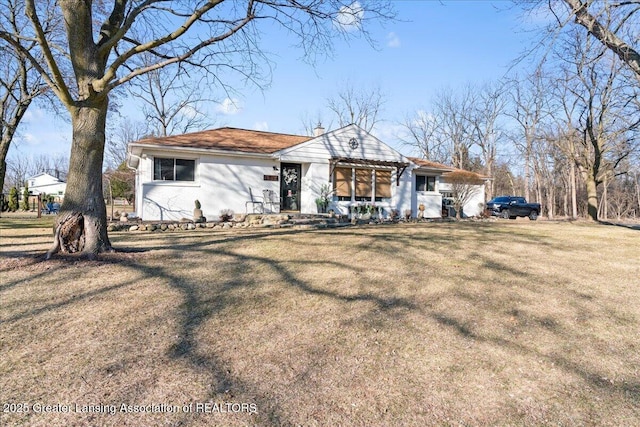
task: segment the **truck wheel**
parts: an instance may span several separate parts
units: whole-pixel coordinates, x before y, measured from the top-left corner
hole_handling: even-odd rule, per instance
[[[538,215],[539,214],[535,211],[531,211],[531,213],[529,215],[529,219],[533,221],[535,221],[537,219]]]
[[[511,218],[510,217],[510,214],[508,209],[503,211],[502,212],[502,218],[507,219]]]

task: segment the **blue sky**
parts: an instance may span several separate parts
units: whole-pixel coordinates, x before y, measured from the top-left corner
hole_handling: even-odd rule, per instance
[[[313,118],[322,115],[327,123],[331,117],[326,108],[326,100],[348,81],[365,88],[379,85],[386,100],[381,116],[384,120],[373,132],[385,142],[408,154],[408,150],[399,145],[396,136],[398,124],[407,113],[427,108],[435,93],[444,87],[458,88],[468,84],[501,78],[530,42],[531,34],[526,32],[521,17],[510,1],[394,1],[398,14],[398,21],[370,28],[378,47],[372,48],[365,40],[336,41],[332,57],[320,61],[313,66],[301,61],[301,50],[291,46],[296,41],[291,38],[283,42],[282,33],[265,32],[261,44],[270,52],[274,65],[271,84],[264,92],[248,86],[233,96],[234,102],[224,101],[225,94],[217,94],[223,104],[207,106],[208,113],[216,116],[216,125],[290,133],[303,133],[302,119],[306,116]],[[37,107],[31,109],[10,154],[69,154],[71,131],[69,122]],[[137,108],[131,105],[120,112],[134,120],[142,120]]]

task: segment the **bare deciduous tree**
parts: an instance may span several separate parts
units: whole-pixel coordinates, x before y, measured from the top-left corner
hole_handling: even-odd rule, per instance
[[[511,108],[507,114],[516,121],[517,126],[511,137],[513,144],[521,154],[523,158],[524,176],[524,196],[529,201],[531,197],[531,177],[534,143],[540,136],[544,118],[549,114],[548,103],[548,93],[545,89],[545,81],[542,68],[538,67],[535,72],[523,79],[518,76],[514,77],[510,83]]]
[[[479,186],[483,184],[483,182],[477,174],[469,171],[461,170],[455,170],[444,175],[443,178],[446,183],[450,184],[452,196],[452,203],[456,212],[456,218],[461,219],[463,207],[477,195],[479,191]]]
[[[569,158],[573,161],[586,184],[588,215],[592,220],[598,220],[598,187],[608,173],[618,174],[627,172],[621,169],[625,160],[637,149],[640,121],[637,108],[632,101],[639,97],[638,88],[629,85],[629,79],[624,76],[619,59],[600,47],[594,45],[594,40],[576,31],[559,53],[564,79],[556,79],[557,83],[555,90],[557,99],[561,102],[566,118],[567,138],[563,138],[561,147]],[[567,52],[572,53],[568,59]]]
[[[441,89],[434,97],[431,103],[431,108],[426,111],[419,111],[405,119],[404,127],[407,134],[402,137],[405,144],[413,146],[427,159],[451,165],[461,169],[472,169],[470,150],[474,142],[473,137],[473,127],[469,122],[469,111],[473,110],[475,93],[468,84],[464,89],[457,92],[450,88]]]
[[[0,39],[0,188],[3,188],[7,167],[7,156],[10,146],[27,111],[32,102],[46,91],[46,86],[43,80],[23,51],[27,52],[35,57],[39,56],[36,51],[37,43],[29,37],[30,33],[29,24],[24,15],[24,1],[8,0],[0,11],[0,31],[10,34],[9,39]],[[42,21],[43,31],[51,33],[55,22],[48,16]]]
[[[476,89],[471,88],[477,95],[476,99],[471,109],[467,110],[467,120],[469,125],[472,130],[471,135],[473,142],[480,150],[482,157],[483,167],[485,175],[492,177],[494,173],[494,167],[498,152],[498,148],[503,139],[504,133],[500,121],[501,117],[505,114],[506,104],[506,100],[504,94],[504,90],[501,83],[487,83]],[[486,198],[491,199],[494,195],[494,181],[490,180],[486,186]]]
[[[106,158],[107,166],[112,169],[116,169],[125,162],[127,153],[127,147],[129,143],[143,138],[149,134],[148,128],[146,123],[139,122],[124,118],[117,123],[114,128],[110,128],[108,134],[106,144]]]
[[[594,37],[610,50],[634,72],[636,77],[640,82],[640,51],[637,46],[640,39],[640,22],[638,18],[640,14],[640,3],[636,0],[619,1],[603,0],[598,1],[564,0],[570,11],[576,23],[582,26]]]
[[[173,65],[164,68],[153,70],[142,76],[129,87],[128,93],[142,102],[142,111],[147,121],[150,132],[158,136],[165,136],[192,131],[202,130],[214,123],[203,111],[203,104],[212,101],[202,94],[207,92],[196,82],[187,78],[188,76],[180,66]]]
[[[419,155],[423,158],[432,161],[445,164],[450,164],[452,157],[452,147],[450,142],[440,134],[441,129],[438,117],[423,110],[419,110],[414,113],[406,116],[402,125],[405,133],[400,137],[404,144],[418,151]]]
[[[472,135],[473,129],[469,124],[467,112],[472,109],[475,102],[474,98],[475,94],[469,85],[456,94],[451,90],[442,90],[436,97],[434,108],[434,113],[437,117],[437,121],[439,124],[439,137],[449,141],[451,145],[451,164],[455,167],[461,169],[471,169],[470,158],[469,152],[473,143]]]
[[[358,2],[356,8],[351,1],[331,0],[326,1],[252,0],[225,2],[218,0],[196,0],[187,2],[152,0],[138,1],[116,0],[110,3],[87,0],[59,0],[52,4],[25,0],[26,14],[33,27],[34,36],[44,60],[14,42],[22,36],[19,32],[4,27],[0,32],[0,38],[19,49],[20,54],[26,56],[70,114],[72,125],[72,144],[66,196],[57,219],[53,246],[48,252],[48,257],[59,251],[80,251],[91,257],[102,251],[111,251],[112,247],[107,234],[105,205],[102,192],[102,169],[105,145],[105,127],[111,91],[142,75],[179,62],[220,82],[223,69],[238,72],[250,79],[259,77],[259,65],[265,56],[259,45],[258,26],[265,21],[275,23],[297,36],[308,58],[328,50],[335,36],[366,35],[366,21],[390,18],[393,14],[387,2]],[[43,26],[47,15],[65,23],[65,33],[61,40],[53,39]],[[154,58],[144,66],[138,66],[142,54]],[[53,54],[58,50],[62,51],[60,57]]]
[[[374,86],[368,89],[358,89],[351,82],[347,82],[345,87],[332,97],[327,99],[328,108],[334,113],[341,128],[350,124],[355,124],[362,128],[367,132],[371,132],[374,127],[380,120],[379,116],[385,101],[382,91],[379,86]]]

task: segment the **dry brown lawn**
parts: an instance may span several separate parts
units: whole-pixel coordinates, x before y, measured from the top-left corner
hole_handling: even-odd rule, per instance
[[[640,425],[640,231],[588,223],[511,221],[415,224],[320,230],[200,230],[177,233],[113,233],[113,244],[129,250],[89,262],[71,257],[43,262],[39,257],[49,246],[50,222],[1,218],[0,223],[0,412],[0,425],[58,426],[247,425],[354,425],[359,426],[424,425]]]

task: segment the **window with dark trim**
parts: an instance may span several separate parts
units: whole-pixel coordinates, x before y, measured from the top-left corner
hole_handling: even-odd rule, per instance
[[[416,175],[416,191],[435,191],[435,176],[430,176]]]
[[[167,181],[195,181],[195,160],[171,158],[154,158],[154,180]]]

